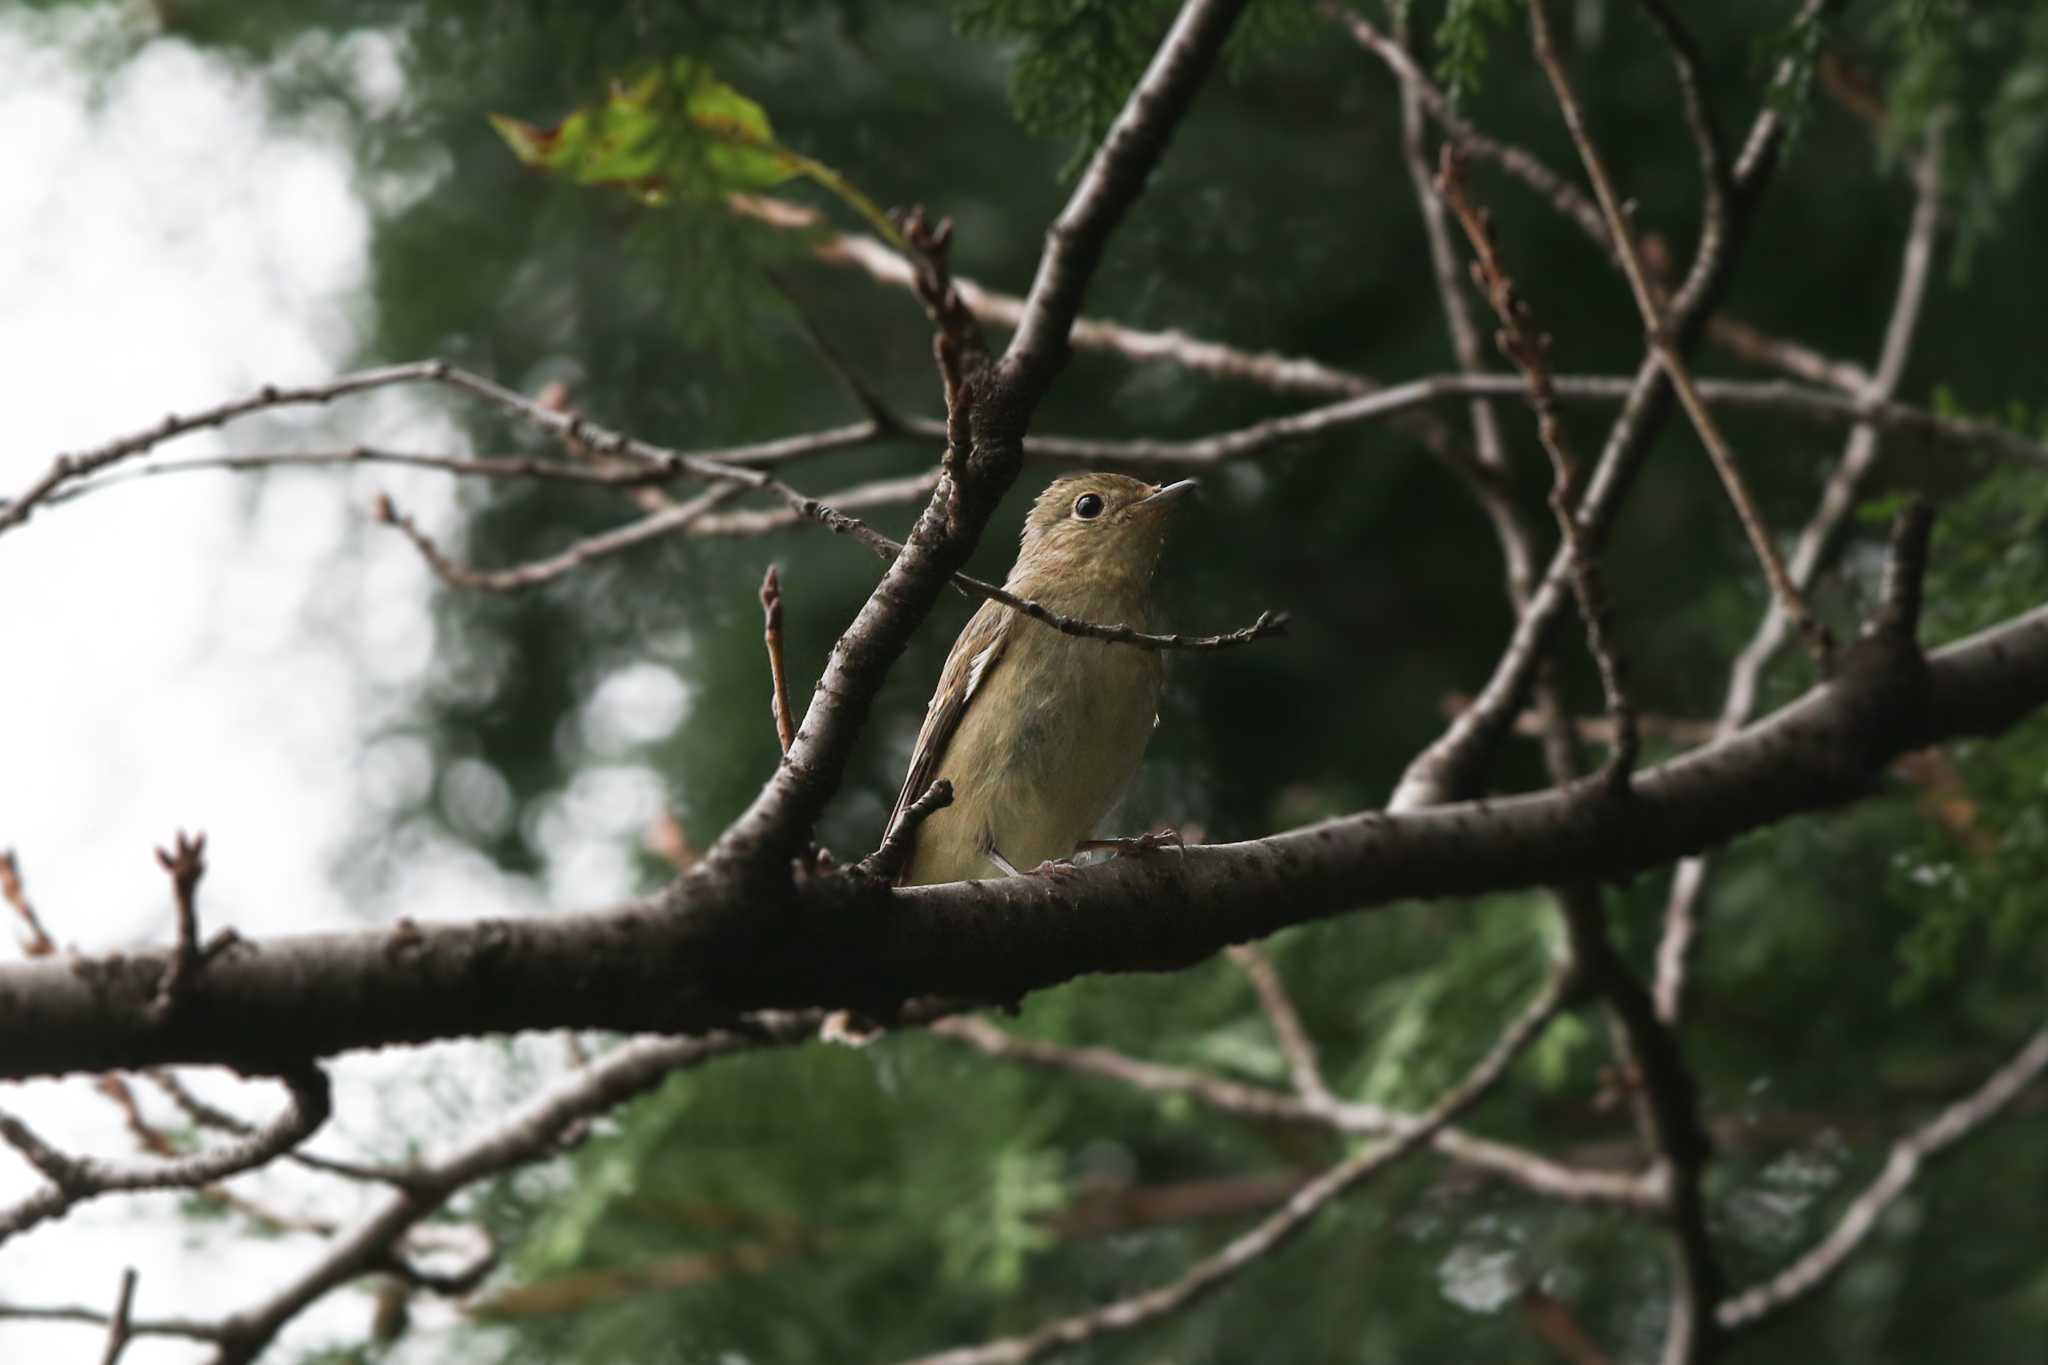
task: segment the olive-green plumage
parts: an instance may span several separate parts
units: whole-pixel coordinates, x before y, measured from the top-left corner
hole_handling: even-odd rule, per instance
[[[991,849],[1019,869],[1066,857],[1091,833],[1134,776],[1157,717],[1164,669],[1155,651],[1066,634],[990,601],[971,620],[950,652],[917,741],[896,811],[943,778],[953,784],[954,800],[920,827],[901,882],[914,885],[996,876]],[[1064,615],[1098,623],[1148,628],[1150,587],[1172,501],[1187,483],[1163,488],[1120,475],[1096,473],[1058,479],[1039,496],[1026,520],[1019,556],[1004,587]]]

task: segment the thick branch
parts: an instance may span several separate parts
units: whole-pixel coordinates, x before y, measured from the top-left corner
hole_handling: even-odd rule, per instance
[[[210,965],[206,988],[160,1028],[145,1014],[163,967],[162,953],[24,963],[0,968],[0,1075],[10,1077],[191,1062],[262,1064],[363,1047],[534,1027],[685,1031],[719,1026],[752,1009],[802,1005],[885,1013],[903,999],[932,995],[1004,1000],[1090,972],[1180,969],[1222,948],[1296,924],[1414,897],[1449,897],[1594,879],[1618,880],[1790,816],[1868,796],[1893,757],[1948,738],[1998,733],[2048,701],[2048,607],[1917,660],[1880,651],[1859,655],[1844,675],[1727,740],[1639,773],[1630,800],[1614,801],[1583,787],[1394,815],[1363,813],[1247,843],[1191,847],[1169,856],[1119,858],[1068,879],[1023,878],[888,891],[856,878],[822,876],[770,891],[692,872],[661,895],[610,912],[278,938]]]

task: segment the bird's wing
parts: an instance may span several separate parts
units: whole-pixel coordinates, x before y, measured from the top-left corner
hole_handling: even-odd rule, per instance
[[[985,602],[959,636],[946,661],[913,749],[905,780],[884,831],[891,830],[905,807],[924,794],[937,774],[941,760],[966,711],[1003,654],[1015,614],[997,602]]]

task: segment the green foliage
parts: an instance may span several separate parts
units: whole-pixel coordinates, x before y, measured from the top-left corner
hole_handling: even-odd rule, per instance
[[[1521,0],[1445,0],[1444,11],[1435,32],[1438,80],[1455,105],[1480,86],[1493,31],[1513,21]]]
[[[1961,232],[1955,269],[1963,272],[2037,169],[2048,141],[2048,11],[2036,5],[1978,5],[1955,0],[1897,0],[1873,19],[1872,34],[1893,62],[1885,93],[1894,116],[1889,135],[1902,152],[1917,148],[1927,136],[1940,137],[1946,149],[1944,179],[1958,211]]]
[[[2048,727],[2036,720],[1995,746],[1977,743],[1956,746],[1950,789],[1929,792],[1946,817],[1922,823],[1893,857],[1894,876],[1916,905],[1918,920],[1899,947],[1903,976],[1895,987],[1902,999],[1915,999],[1942,987],[2010,972],[2038,980],[2048,973],[2048,925],[2040,913],[2040,888],[2048,878]],[[2048,601],[2048,479],[2033,469],[1997,469],[1943,512],[1928,583],[1927,633],[1932,642],[1957,637]]]
[[[902,237],[875,204],[831,168],[778,144],[763,106],[716,78],[700,63],[685,57],[616,88],[601,106],[576,111],[550,130],[495,113],[490,120],[521,162],[565,174],[578,183],[622,188],[649,205],[662,205],[677,196],[718,201],[733,193],[773,189],[797,177],[808,178],[840,197],[886,240],[901,247]]]

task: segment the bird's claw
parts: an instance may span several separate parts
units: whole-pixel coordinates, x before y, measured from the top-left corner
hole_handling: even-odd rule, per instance
[[[1184,851],[1186,840],[1177,830],[1168,828],[1133,837],[1083,840],[1076,845],[1076,851],[1108,850],[1119,856],[1140,856],[1169,847]]]

